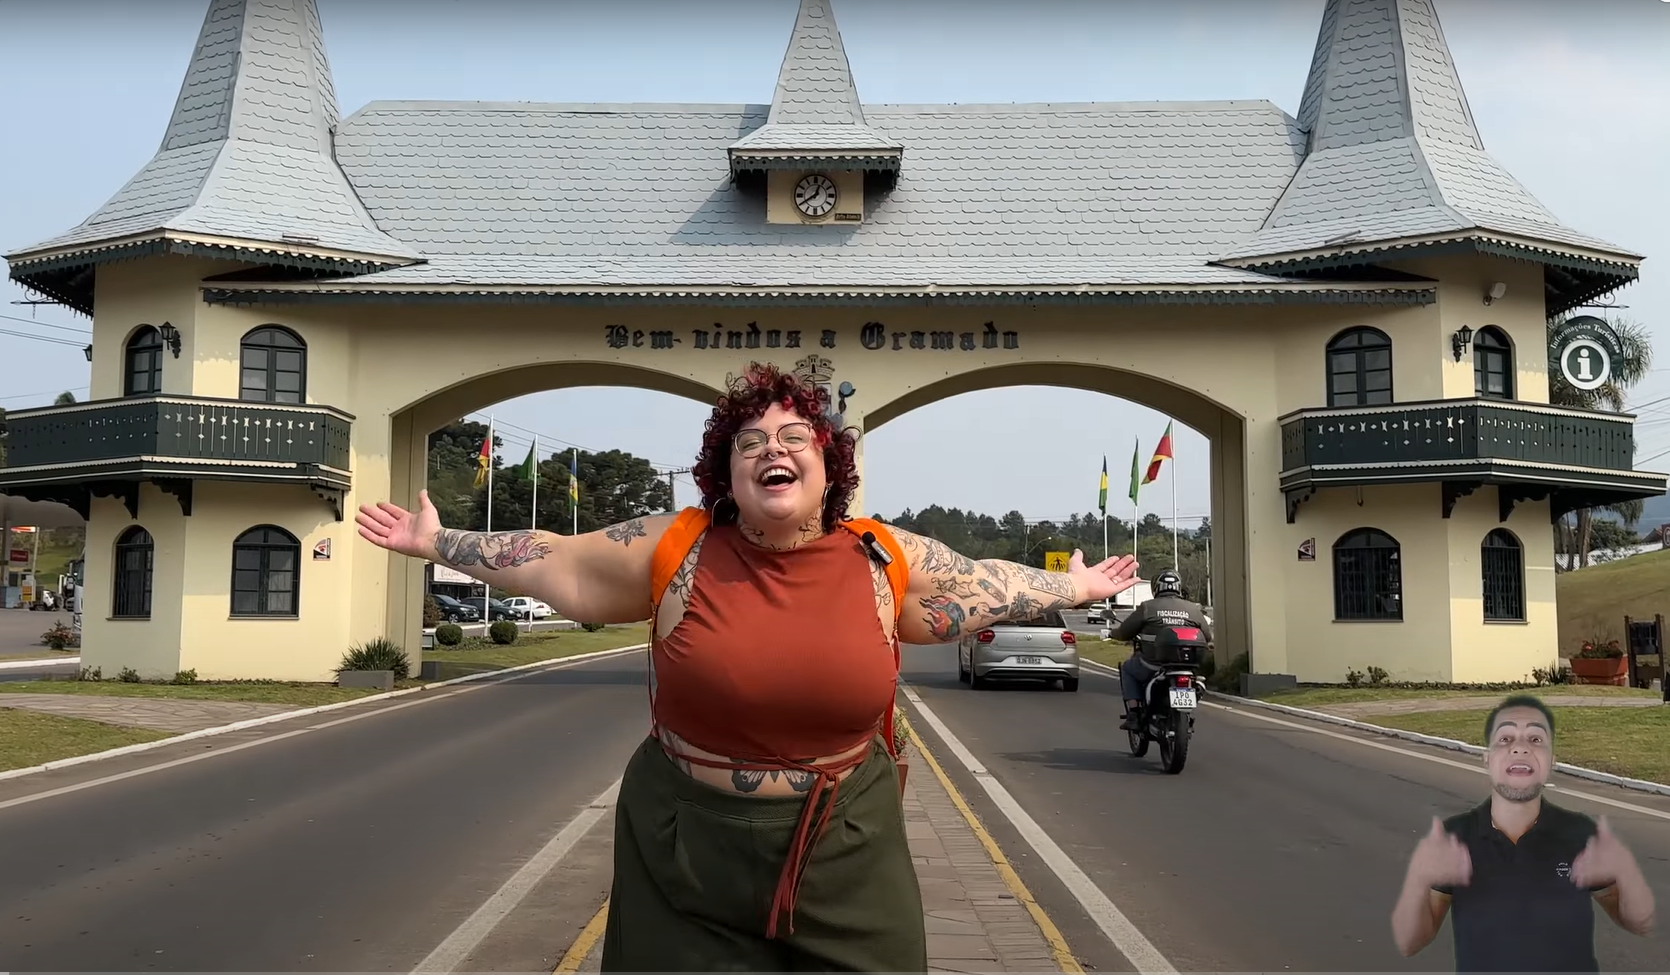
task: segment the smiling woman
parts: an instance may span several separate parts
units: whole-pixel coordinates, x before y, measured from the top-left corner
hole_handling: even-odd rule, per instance
[[[443,562],[482,580],[542,598],[570,619],[600,622],[650,621],[649,685],[653,727],[622,775],[616,817],[614,880],[603,953],[603,970],[924,970],[927,958],[921,898],[901,815],[894,714],[899,644],[953,642],[965,629],[1031,617],[1113,595],[1135,584],[1135,561],[1127,555],[1088,568],[1076,552],[1065,573],[962,556],[936,541],[847,514],[858,485],[855,431],[837,428],[825,388],[771,365],[753,364],[731,383],[709,417],[693,472],[703,503],[673,516],[644,517],[576,537],[529,530],[491,534],[444,529],[425,493],[415,514],[388,503],[360,509],[360,535],[386,549]]]

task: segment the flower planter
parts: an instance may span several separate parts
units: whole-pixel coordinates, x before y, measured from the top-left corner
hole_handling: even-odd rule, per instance
[[[1569,661],[1574,681],[1579,683],[1623,686],[1626,681],[1627,661],[1625,657],[1594,658],[1574,657]]]
[[[339,671],[337,685],[344,688],[372,688],[386,691],[393,689],[395,678],[393,670],[355,671]]]

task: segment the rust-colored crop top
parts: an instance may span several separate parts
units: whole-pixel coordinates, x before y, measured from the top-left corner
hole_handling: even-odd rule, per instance
[[[670,634],[652,645],[652,720],[701,750],[736,759],[722,764],[700,756],[678,755],[687,761],[719,768],[797,769],[818,774],[779,883],[765,934],[774,937],[780,912],[793,913],[794,897],[810,848],[827,823],[839,774],[869,756],[866,749],[838,768],[804,764],[813,758],[845,753],[874,735],[893,706],[898,671],[893,636],[880,626],[874,576],[861,539],[841,530],[784,553],[765,550],[746,542],[735,525],[711,526],[703,541],[683,617]],[[825,788],[831,792],[814,825],[814,811]]]

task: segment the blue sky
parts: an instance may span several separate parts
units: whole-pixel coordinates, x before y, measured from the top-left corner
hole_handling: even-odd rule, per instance
[[[1030,0],[1024,4],[965,0],[835,0],[834,8],[861,96],[866,102],[995,102],[1263,98],[1296,113],[1323,0]],[[1670,331],[1670,194],[1665,191],[1670,132],[1670,3],[1665,0],[1436,0],[1440,16],[1486,147],[1551,210],[1574,227],[1649,255],[1640,280],[1615,298],[1663,339]],[[379,99],[768,102],[794,15],[796,0],[616,0],[610,3],[510,0],[318,0],[342,114]],[[118,189],[154,152],[178,91],[208,0],[0,0],[0,251],[32,243],[78,223]],[[1149,450],[1167,421],[1139,405],[1068,390],[1020,388],[970,394],[920,409],[887,425],[866,441],[866,507],[885,514],[937,502],[998,514],[1017,508],[1033,519],[1092,510],[1104,452],[1117,498],[1133,435]],[[543,445],[625,449],[667,465],[688,466],[706,409],[697,403],[635,390],[575,389],[538,394],[495,407],[510,460],[520,460],[535,430]],[[86,398],[86,319],[60,308],[10,304],[27,296],[8,281],[0,295],[0,407],[42,405],[63,388]],[[1670,346],[1660,342],[1661,363],[1637,392],[1641,467],[1670,468],[1670,400]],[[1207,446],[1203,438],[1180,429],[1176,464],[1148,491],[1168,516],[1174,469],[1181,517],[1207,513]],[[941,446],[953,430],[957,441],[1019,446],[963,455]],[[694,500],[693,484],[681,478],[679,502]],[[7,330],[68,341],[61,344],[9,335]],[[1054,428],[1027,417],[1075,418]]]

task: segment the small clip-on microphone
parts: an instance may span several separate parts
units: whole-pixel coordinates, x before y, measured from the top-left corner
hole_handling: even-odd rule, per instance
[[[885,566],[891,565],[893,558],[879,542],[873,532],[867,531],[861,535],[863,543],[875,559]]]

